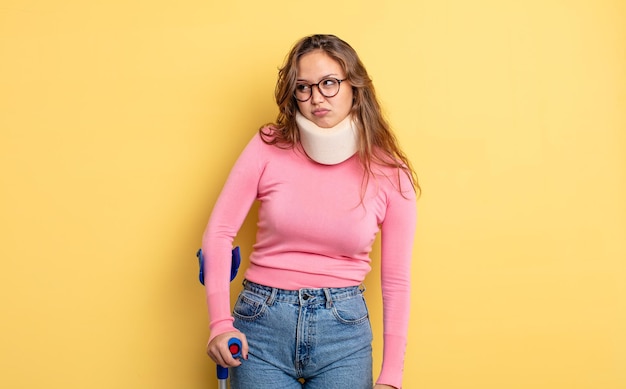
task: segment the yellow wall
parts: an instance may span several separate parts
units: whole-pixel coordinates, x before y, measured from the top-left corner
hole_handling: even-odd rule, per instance
[[[414,294],[404,387],[429,389],[626,388],[626,4],[621,0],[573,1],[542,0],[524,1],[329,1],[93,0],[0,0],[0,261],[0,388],[214,388],[213,367],[203,352],[208,333],[203,291],[196,279],[195,253],[212,205],[234,159],[259,125],[276,117],[272,96],[276,70],[293,41],[306,34],[323,31],[337,34],[353,44],[370,70],[390,120],[419,172],[423,188],[413,274]],[[380,304],[375,273],[368,281],[373,322],[380,337]],[[248,253],[255,227],[252,216],[237,241]],[[381,349],[377,339],[375,355],[378,367]]]

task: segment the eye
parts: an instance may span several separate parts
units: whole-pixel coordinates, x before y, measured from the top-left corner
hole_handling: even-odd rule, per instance
[[[297,84],[296,87],[296,92],[301,93],[308,93],[310,90],[310,86],[305,84]]]
[[[322,87],[327,88],[334,88],[337,84],[337,80],[330,78],[326,79],[323,79],[320,83]]]

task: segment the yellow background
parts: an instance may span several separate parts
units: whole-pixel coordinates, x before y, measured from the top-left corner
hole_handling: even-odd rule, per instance
[[[273,90],[277,69],[291,45],[301,36],[319,32],[337,34],[355,46],[371,74],[388,115],[424,186],[413,268],[414,291],[404,387],[411,389],[578,389],[625,389],[626,377],[626,4],[622,0],[562,1],[305,1],[117,0],[0,0],[0,237],[0,388],[215,388],[214,368],[203,352],[208,335],[204,291],[198,282],[195,252],[214,201],[235,158],[260,124],[274,120]],[[381,309],[376,269],[367,282],[376,339],[376,371],[380,362]],[[254,232],[254,217],[250,217],[236,242],[249,254]]]

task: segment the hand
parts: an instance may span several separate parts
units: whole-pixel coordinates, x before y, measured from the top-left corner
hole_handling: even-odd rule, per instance
[[[398,389],[392,386],[381,384],[376,384],[373,389]]]
[[[236,367],[242,364],[238,359],[234,359],[231,354],[228,345],[229,338],[238,338],[242,344],[242,348],[241,352],[244,359],[248,359],[248,344],[245,336],[243,333],[236,331],[231,331],[217,336],[208,343],[207,348],[207,353],[212,360],[217,364],[224,367]]]

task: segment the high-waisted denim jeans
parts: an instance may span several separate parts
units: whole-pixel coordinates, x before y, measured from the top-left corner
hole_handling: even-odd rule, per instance
[[[249,345],[249,360],[242,360],[242,365],[231,370],[231,389],[332,389],[336,388],[371,389],[373,385],[372,374],[372,334],[367,308],[360,287],[289,290],[278,289],[244,281],[244,287],[234,307],[235,327],[246,335]]]

